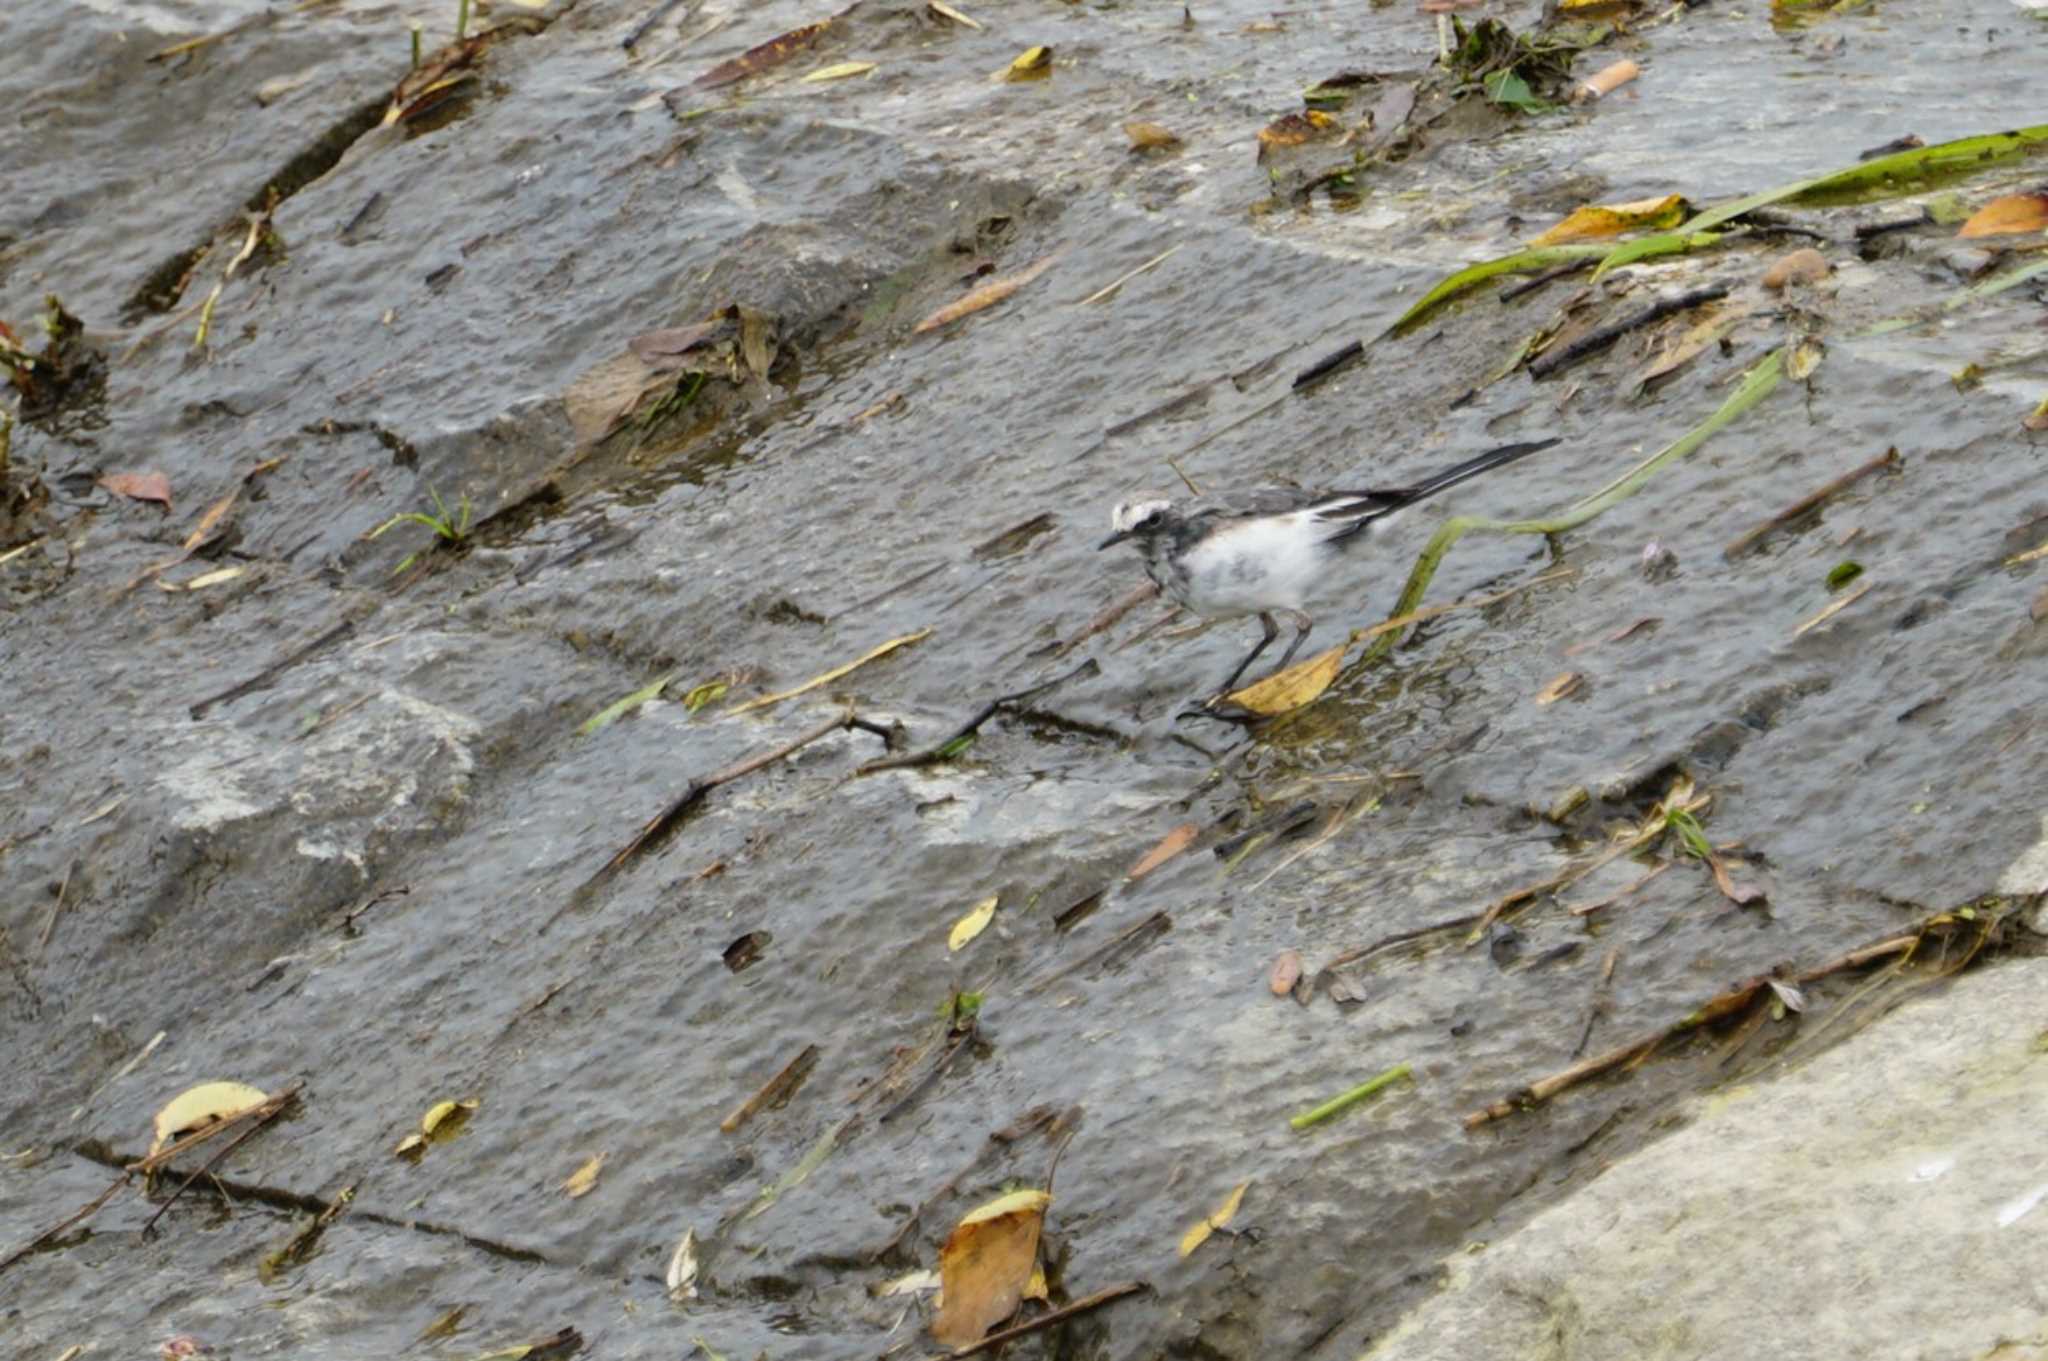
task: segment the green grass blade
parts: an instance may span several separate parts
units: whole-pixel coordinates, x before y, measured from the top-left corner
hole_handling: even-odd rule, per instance
[[[577,730],[578,736],[588,736],[602,729],[626,714],[659,697],[677,673],[672,670],[650,684],[607,706],[580,725]]]
[[[1608,247],[1597,244],[1565,244],[1530,249],[1468,266],[1442,280],[1412,306],[1384,332],[1382,336],[1394,336],[1410,329],[1448,300],[1502,273],[1533,272],[1576,260],[1600,257],[1608,251]]]

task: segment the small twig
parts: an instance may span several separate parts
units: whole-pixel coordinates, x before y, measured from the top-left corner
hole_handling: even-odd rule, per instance
[[[1297,391],[1319,382],[1364,353],[1363,341],[1353,340],[1344,346],[1320,359],[1298,372],[1291,385],[1291,390]]]
[[[1022,710],[1035,700],[1072,680],[1100,672],[1099,664],[1091,658],[1066,673],[1019,692],[999,697],[987,703],[970,719],[941,742],[917,752],[884,758],[864,764],[853,773],[858,777],[893,769],[924,766],[952,759],[967,747],[978,734],[979,728],[1000,712]]]
[[[723,1133],[732,1134],[762,1108],[780,1099],[795,1089],[815,1065],[819,1052],[817,1044],[809,1044],[721,1122],[720,1129]]]
[[[1530,362],[1527,369],[1533,379],[1541,379],[1610,346],[1626,334],[1670,315],[1726,296],[1730,290],[1727,285],[1714,285],[1661,299],[1621,320],[1596,329],[1558,350],[1547,353]]]
[[[270,685],[284,672],[329,645],[353,634],[355,625],[350,621],[344,620],[264,669],[255,676],[190,706],[190,715],[195,721],[202,719],[210,709]]]
[[[1153,258],[1122,275],[1095,293],[1084,299],[1077,305],[1084,306],[1089,305],[1108,297],[1130,280],[1154,268],[1182,248],[1180,244],[1176,244]]]
[[[855,714],[849,709],[777,747],[743,759],[689,784],[682,793],[653,818],[584,885],[586,889],[612,874],[668,832],[698,803],[713,790],[777,762],[832,733],[855,726]]]
[[[66,905],[66,895],[72,879],[82,865],[82,859],[74,858],[68,865],[54,902],[39,937],[36,955],[40,958],[46,953],[59,919]]]
[[[1200,497],[1202,493],[1199,488],[1183,469],[1175,458],[1169,456],[1165,460],[1187,488],[1191,496]]]
[[[1769,534],[1796,521],[1871,474],[1881,470],[1896,469],[1902,461],[1895,446],[1885,453],[1834,479],[1731,541],[1723,550],[1724,558],[1732,559],[1744,553]]]
[[[684,3],[684,0],[660,0],[654,10],[629,33],[621,42],[622,49],[630,53],[639,41],[678,4]]]
[[[146,1239],[152,1235],[154,1225],[199,1177],[208,1174],[237,1147],[279,1115],[289,1105],[297,1090],[297,1084],[266,1104],[272,1108],[258,1116],[202,1166],[191,1173],[142,1226],[141,1234]]]
[[[978,1341],[948,1353],[951,1358],[965,1357],[1003,1344],[1014,1339],[1056,1324],[1076,1315],[1149,1287],[1145,1282],[1133,1280],[1103,1289],[1061,1308],[1054,1310],[1023,1323],[992,1333]]]
[[[920,1077],[904,1094],[879,1116],[877,1124],[886,1124],[907,1109],[938,1079],[975,1036],[977,1028],[971,1020],[925,1074]]]

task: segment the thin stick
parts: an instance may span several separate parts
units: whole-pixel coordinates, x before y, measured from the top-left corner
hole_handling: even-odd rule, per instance
[[[344,620],[260,672],[255,676],[190,706],[190,715],[195,721],[202,719],[210,709],[265,687],[274,682],[283,672],[334,642],[352,635],[355,627],[352,621]]]
[[[248,235],[241,250],[229,263],[202,305],[200,321],[193,342],[193,349],[205,349],[215,307],[226,286],[241,265],[252,256],[269,221],[268,213],[250,216]]]
[[[963,750],[982,725],[1002,711],[1019,709],[1072,680],[1100,672],[1099,664],[1092,657],[1074,669],[1025,690],[999,697],[985,704],[980,711],[944,740],[919,752],[884,758],[864,764],[854,772],[856,777],[893,769],[916,767],[949,760]]]
[[[1621,320],[1588,333],[1557,351],[1542,355],[1529,363],[1528,370],[1532,379],[1540,379],[1612,345],[1627,333],[1655,322],[1668,315],[1725,297],[1730,291],[1727,285],[1716,285],[1661,299]]]
[[[732,1134],[762,1108],[794,1089],[814,1066],[819,1052],[817,1044],[809,1044],[720,1123],[722,1133]]]
[[[666,15],[684,0],[660,0],[653,11],[622,40],[621,46],[624,51],[631,52],[639,41]]]
[[[1795,628],[1793,636],[1799,637],[1818,627],[1858,600],[1871,589],[1872,582],[1866,581],[1854,589],[1838,597]]]
[[[1881,470],[1896,469],[1901,462],[1897,447],[1892,447],[1885,453],[1836,478],[1732,540],[1723,550],[1724,558],[1733,559],[1751,548],[1764,537],[1802,517],[1866,477]]]
[[[1076,1315],[1149,1287],[1145,1282],[1133,1280],[1103,1289],[1065,1306],[1023,1323],[992,1333],[978,1341],[948,1353],[951,1358],[965,1357],[1003,1344],[1014,1339],[1056,1324]]]
[[[284,1100],[273,1100],[271,1109],[258,1117],[203,1165],[192,1172],[144,1224],[141,1231],[143,1238],[149,1238],[155,1224],[200,1176],[208,1174],[237,1147],[279,1115],[290,1103],[288,1097],[297,1090],[293,1088]]]
[[[1123,275],[1076,305],[1086,306],[1106,298],[1132,279],[1154,268],[1182,248],[1182,244],[1177,244]]]
[[[1577,575],[1577,568],[1562,567],[1553,569],[1525,582],[1485,596],[1417,609],[1351,632],[1346,645],[1406,628],[1411,625],[1458,611],[1483,608],[1537,587],[1571,579]]]
[[[1200,489],[1180,466],[1177,460],[1170,456],[1165,460],[1187,488],[1191,496],[1198,497],[1202,495]]]
[[[65,907],[65,899],[71,880],[83,863],[80,859],[74,858],[67,867],[64,877],[60,884],[56,898],[38,940],[37,951],[38,959],[46,953],[58,921]]]

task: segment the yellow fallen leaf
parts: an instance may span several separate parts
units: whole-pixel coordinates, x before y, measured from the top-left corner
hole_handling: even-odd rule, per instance
[[[1227,1227],[1240,1207],[1244,1196],[1251,1182],[1247,1180],[1238,1184],[1215,1211],[1189,1229],[1181,1238],[1178,1255],[1185,1259],[1217,1230]]]
[[[949,934],[949,951],[958,951],[982,932],[991,922],[999,901],[999,895],[992,895],[977,904],[954,924]]]
[[[802,83],[830,81],[864,75],[877,69],[877,63],[854,61],[831,65],[810,73],[801,78]]]
[[[608,1157],[608,1152],[599,1152],[587,1159],[559,1188],[570,1198],[579,1198],[596,1187],[601,1170]]]
[[[1057,258],[1055,254],[1046,256],[1014,274],[983,284],[962,297],[930,314],[913,327],[913,333],[922,333],[939,328],[1002,301],[1036,278],[1052,265]]]
[[[1188,822],[1175,827],[1132,866],[1126,875],[1127,880],[1136,881],[1183,852],[1193,843],[1199,832],[1198,823]]]
[[[1048,46],[1034,46],[1027,49],[1010,64],[1008,71],[1013,75],[1021,75],[1040,71],[1050,66],[1054,50]]]
[[[1345,646],[1341,644],[1226,696],[1229,702],[1260,716],[1276,716],[1300,707],[1316,699],[1333,683],[1341,669]]]
[[[828,671],[790,690],[756,698],[732,708],[727,712],[737,714],[772,705],[800,695],[831,682],[895,650],[918,642],[931,635],[933,630],[927,627],[912,634],[893,639],[877,646],[854,661]]]
[[[931,1326],[932,1336],[944,1345],[963,1346],[979,1341],[992,1326],[1013,1315],[1029,1286],[1037,1260],[1038,1242],[1049,1193],[1025,1189],[988,1202],[963,1217],[940,1250],[942,1302]]]
[[[444,1100],[430,1107],[422,1118],[419,1131],[407,1136],[394,1149],[395,1154],[402,1157],[422,1155],[429,1144],[441,1142],[454,1136],[480,1104],[476,1099]]]
[[[2040,232],[2048,228],[2048,194],[2034,192],[2000,196],[1991,200],[1973,214],[1958,230],[1957,236],[1965,238]]]
[[[268,1094],[247,1084],[233,1081],[213,1081],[189,1088],[163,1107],[154,1118],[154,1140],[149,1151],[153,1155],[183,1134],[194,1131],[268,1101]]]
[[[1664,197],[1611,205],[1585,205],[1575,210],[1563,220],[1533,239],[1529,245],[1539,247],[1567,242],[1606,238],[1637,230],[1664,229],[1676,226],[1690,214],[1690,206],[1681,195],[1673,194]]]

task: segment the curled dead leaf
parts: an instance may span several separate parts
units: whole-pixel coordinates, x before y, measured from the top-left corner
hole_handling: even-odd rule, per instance
[[[190,1087],[159,1110],[153,1120],[154,1138],[149,1151],[152,1155],[184,1135],[268,1101],[268,1094],[247,1084],[234,1081],[213,1081]]]
[[[1304,970],[1303,960],[1298,951],[1290,948],[1281,951],[1270,968],[1268,979],[1269,989],[1276,996],[1285,996],[1291,993],[1300,980]]]
[[[794,29],[718,65],[697,78],[693,83],[698,89],[712,89],[731,84],[779,65],[810,45],[831,26],[830,18]]]
[[[164,473],[153,472],[122,472],[105,474],[97,479],[98,485],[113,493],[135,500],[160,503],[167,511],[172,509],[170,482]]]
[[[1543,688],[1535,697],[1535,703],[1541,706],[1546,706],[1578,693],[1584,685],[1584,674],[1573,672],[1565,672],[1556,677]]]
[[[1000,1197],[973,1210],[960,1220],[940,1250],[941,1304],[930,1330],[941,1344],[958,1347],[978,1342],[992,1326],[1010,1317],[1024,1297],[1036,1267],[1039,1237],[1050,1194],[1039,1190],[1022,1190]]]
[[[2000,235],[2038,233],[2048,229],[2048,193],[2038,191],[2000,196],[1989,201],[1966,220],[1956,233],[1961,239]]]
[[[1232,693],[1226,697],[1227,701],[1254,714],[1270,717],[1285,713],[1309,703],[1320,696],[1335,680],[1341,669],[1345,646],[1339,645]]]

